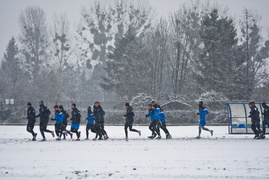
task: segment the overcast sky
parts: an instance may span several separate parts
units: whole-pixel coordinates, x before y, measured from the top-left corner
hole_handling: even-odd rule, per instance
[[[61,14],[66,12],[71,24],[75,26],[80,20],[80,10],[83,5],[88,5],[90,1],[88,0],[0,0],[0,59],[2,58],[9,40],[13,35],[16,39],[20,32],[18,24],[18,19],[20,12],[28,6],[33,5],[37,5],[44,9],[46,13],[47,17],[47,22],[51,24],[54,13]],[[245,8],[250,8],[253,10],[258,12],[262,17],[260,24],[263,28],[262,34],[266,40],[268,38],[269,20],[269,13],[268,9],[269,5],[269,0],[218,0],[219,4],[227,5],[230,10],[229,13],[232,17],[235,17],[237,21],[242,15],[242,10]],[[148,0],[149,4],[155,9],[157,17],[168,16],[172,12],[176,11],[184,2],[187,2],[191,0]]]

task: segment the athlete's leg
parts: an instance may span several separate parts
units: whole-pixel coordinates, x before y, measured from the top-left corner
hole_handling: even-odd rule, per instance
[[[266,127],[267,123],[264,121],[263,120],[262,131],[264,136],[266,132]]]
[[[199,126],[199,133],[198,137],[200,137],[201,133],[202,126]]]
[[[132,128],[132,125],[129,125],[129,130],[133,132],[137,132],[138,134],[138,130]]]
[[[45,138],[44,129],[46,129],[46,125],[42,123],[40,123],[40,131],[43,138],[44,140]]]
[[[211,130],[210,130],[204,126],[201,126],[203,130],[211,132]]]
[[[128,137],[128,130],[127,130],[129,126],[129,124],[125,123],[125,124],[124,128],[126,137]]]
[[[156,134],[154,126],[154,124],[155,126],[154,121],[150,123],[149,128],[152,133],[153,134],[151,135],[155,137],[156,135]]]
[[[155,133],[156,132],[159,137],[160,135],[160,130],[161,129],[157,128],[159,121],[160,120],[154,120],[154,127],[153,125],[154,129]]]
[[[27,124],[27,131],[33,135],[34,137],[35,135],[35,134],[33,130],[34,126],[33,124]]]
[[[260,128],[260,123],[257,123],[256,128],[257,126],[258,133],[261,134],[262,132],[262,130]]]
[[[55,131],[58,138],[59,136],[59,124],[55,124]]]
[[[165,134],[169,134],[169,131],[167,130],[166,123],[161,123],[161,128],[164,132]]]
[[[87,124],[86,129],[86,137],[88,140],[89,134],[89,124]]]

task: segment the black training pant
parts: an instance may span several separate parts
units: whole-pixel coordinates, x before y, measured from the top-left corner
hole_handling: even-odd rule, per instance
[[[269,121],[263,121],[263,125],[262,130],[264,136],[266,132],[266,125],[269,125]]]
[[[68,124],[63,124],[62,127],[62,135],[64,136],[64,140],[66,138],[66,134],[64,133],[66,132],[71,136],[72,135],[71,132],[66,129],[67,125]]]
[[[52,133],[52,131],[48,130],[47,129],[47,123],[40,123],[40,131],[43,138],[44,139],[45,139],[45,135],[44,132]]]
[[[104,123],[102,123],[101,126],[100,125],[102,135],[107,136],[107,134],[104,128]]]
[[[78,140],[80,136],[79,137],[79,133],[78,129],[71,129],[71,133],[72,132],[76,133],[77,137]]]
[[[59,123],[55,124],[55,130],[56,134],[58,137],[62,135],[62,130],[63,126],[62,128],[62,123]]]
[[[160,132],[158,128],[157,127],[157,126],[159,122],[159,120],[155,120],[152,122],[151,123],[149,126],[149,128],[152,132],[152,136],[156,137],[154,136],[156,136],[156,132],[160,137]]]
[[[33,130],[34,128],[34,124],[28,123],[27,126],[27,128],[26,128],[28,132],[32,134],[34,137],[35,134]]]
[[[198,129],[199,127],[199,137],[200,137],[202,130],[202,129],[206,131],[210,132],[212,131],[204,126],[199,125]]]
[[[251,128],[257,137],[258,135],[259,137],[260,132],[261,134],[262,132],[260,128],[260,123],[252,123]]]
[[[170,133],[169,132],[167,129],[166,124],[165,122],[159,122],[157,127],[158,129],[161,128],[163,130],[166,135]]]
[[[87,124],[86,129],[86,136],[88,139],[89,135],[89,130],[92,130],[90,131],[95,132],[94,129],[94,124]]]
[[[94,138],[97,138],[99,136],[100,139],[102,136],[101,129],[100,125],[101,127],[101,125],[97,123],[98,124],[95,124],[94,130],[95,128],[96,137]]]
[[[96,123],[95,126],[96,138],[99,136],[101,139],[102,135],[107,136],[107,134],[105,130],[104,129],[104,124],[102,123]]]
[[[131,123],[127,123],[126,121],[124,128],[126,137],[128,137],[128,127],[130,131],[134,132],[138,132],[138,130],[132,128],[132,124]]]

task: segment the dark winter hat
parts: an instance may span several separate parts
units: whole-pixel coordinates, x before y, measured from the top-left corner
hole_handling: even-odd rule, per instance
[[[88,106],[88,114],[92,114],[91,106]]]
[[[253,105],[253,102],[250,102],[247,104],[252,105]]]
[[[155,104],[152,106],[156,109],[159,107],[157,106],[159,105]]]
[[[154,101],[150,102],[155,104],[157,102]]]
[[[43,100],[41,100],[40,103],[44,104]]]
[[[203,105],[203,101],[199,101],[199,104]]]
[[[58,105],[55,105],[54,108],[58,108]]]
[[[26,104],[29,106],[31,106],[31,103],[29,102]]]
[[[76,104],[74,103],[71,104],[76,108]]]
[[[125,106],[130,106],[129,103],[126,103]]]
[[[63,109],[63,106],[61,105],[60,104],[59,109]]]
[[[266,103],[264,101],[262,104],[262,107],[265,107],[266,105]]]

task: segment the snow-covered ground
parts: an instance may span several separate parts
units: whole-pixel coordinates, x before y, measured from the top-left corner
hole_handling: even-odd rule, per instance
[[[30,141],[31,135],[27,133],[24,126],[0,126],[0,179],[16,179],[20,180],[27,179],[45,179],[47,180],[58,179],[138,179],[142,180],[173,179],[269,179],[269,140],[252,140],[253,135],[227,135],[227,127],[208,127],[214,130],[214,136],[210,137],[208,132],[202,132],[202,139],[198,140],[193,138],[197,135],[198,128],[194,126],[180,126],[168,127],[174,139],[168,140],[164,139],[158,140],[151,140],[146,137],[151,134],[147,127],[134,127],[142,130],[142,136],[140,137],[135,133],[130,133],[130,139],[128,142],[124,140],[124,134],[123,127],[108,126],[106,129],[110,137],[108,141],[99,141],[85,140],[78,142],[69,140],[65,141],[57,141],[47,133],[47,142],[40,142],[41,137],[39,131],[39,126],[35,127],[35,131],[38,132],[38,141],[34,142]],[[83,140],[85,137],[85,126],[81,126]],[[53,125],[48,128],[53,129]],[[92,138],[94,134],[90,134]]]

